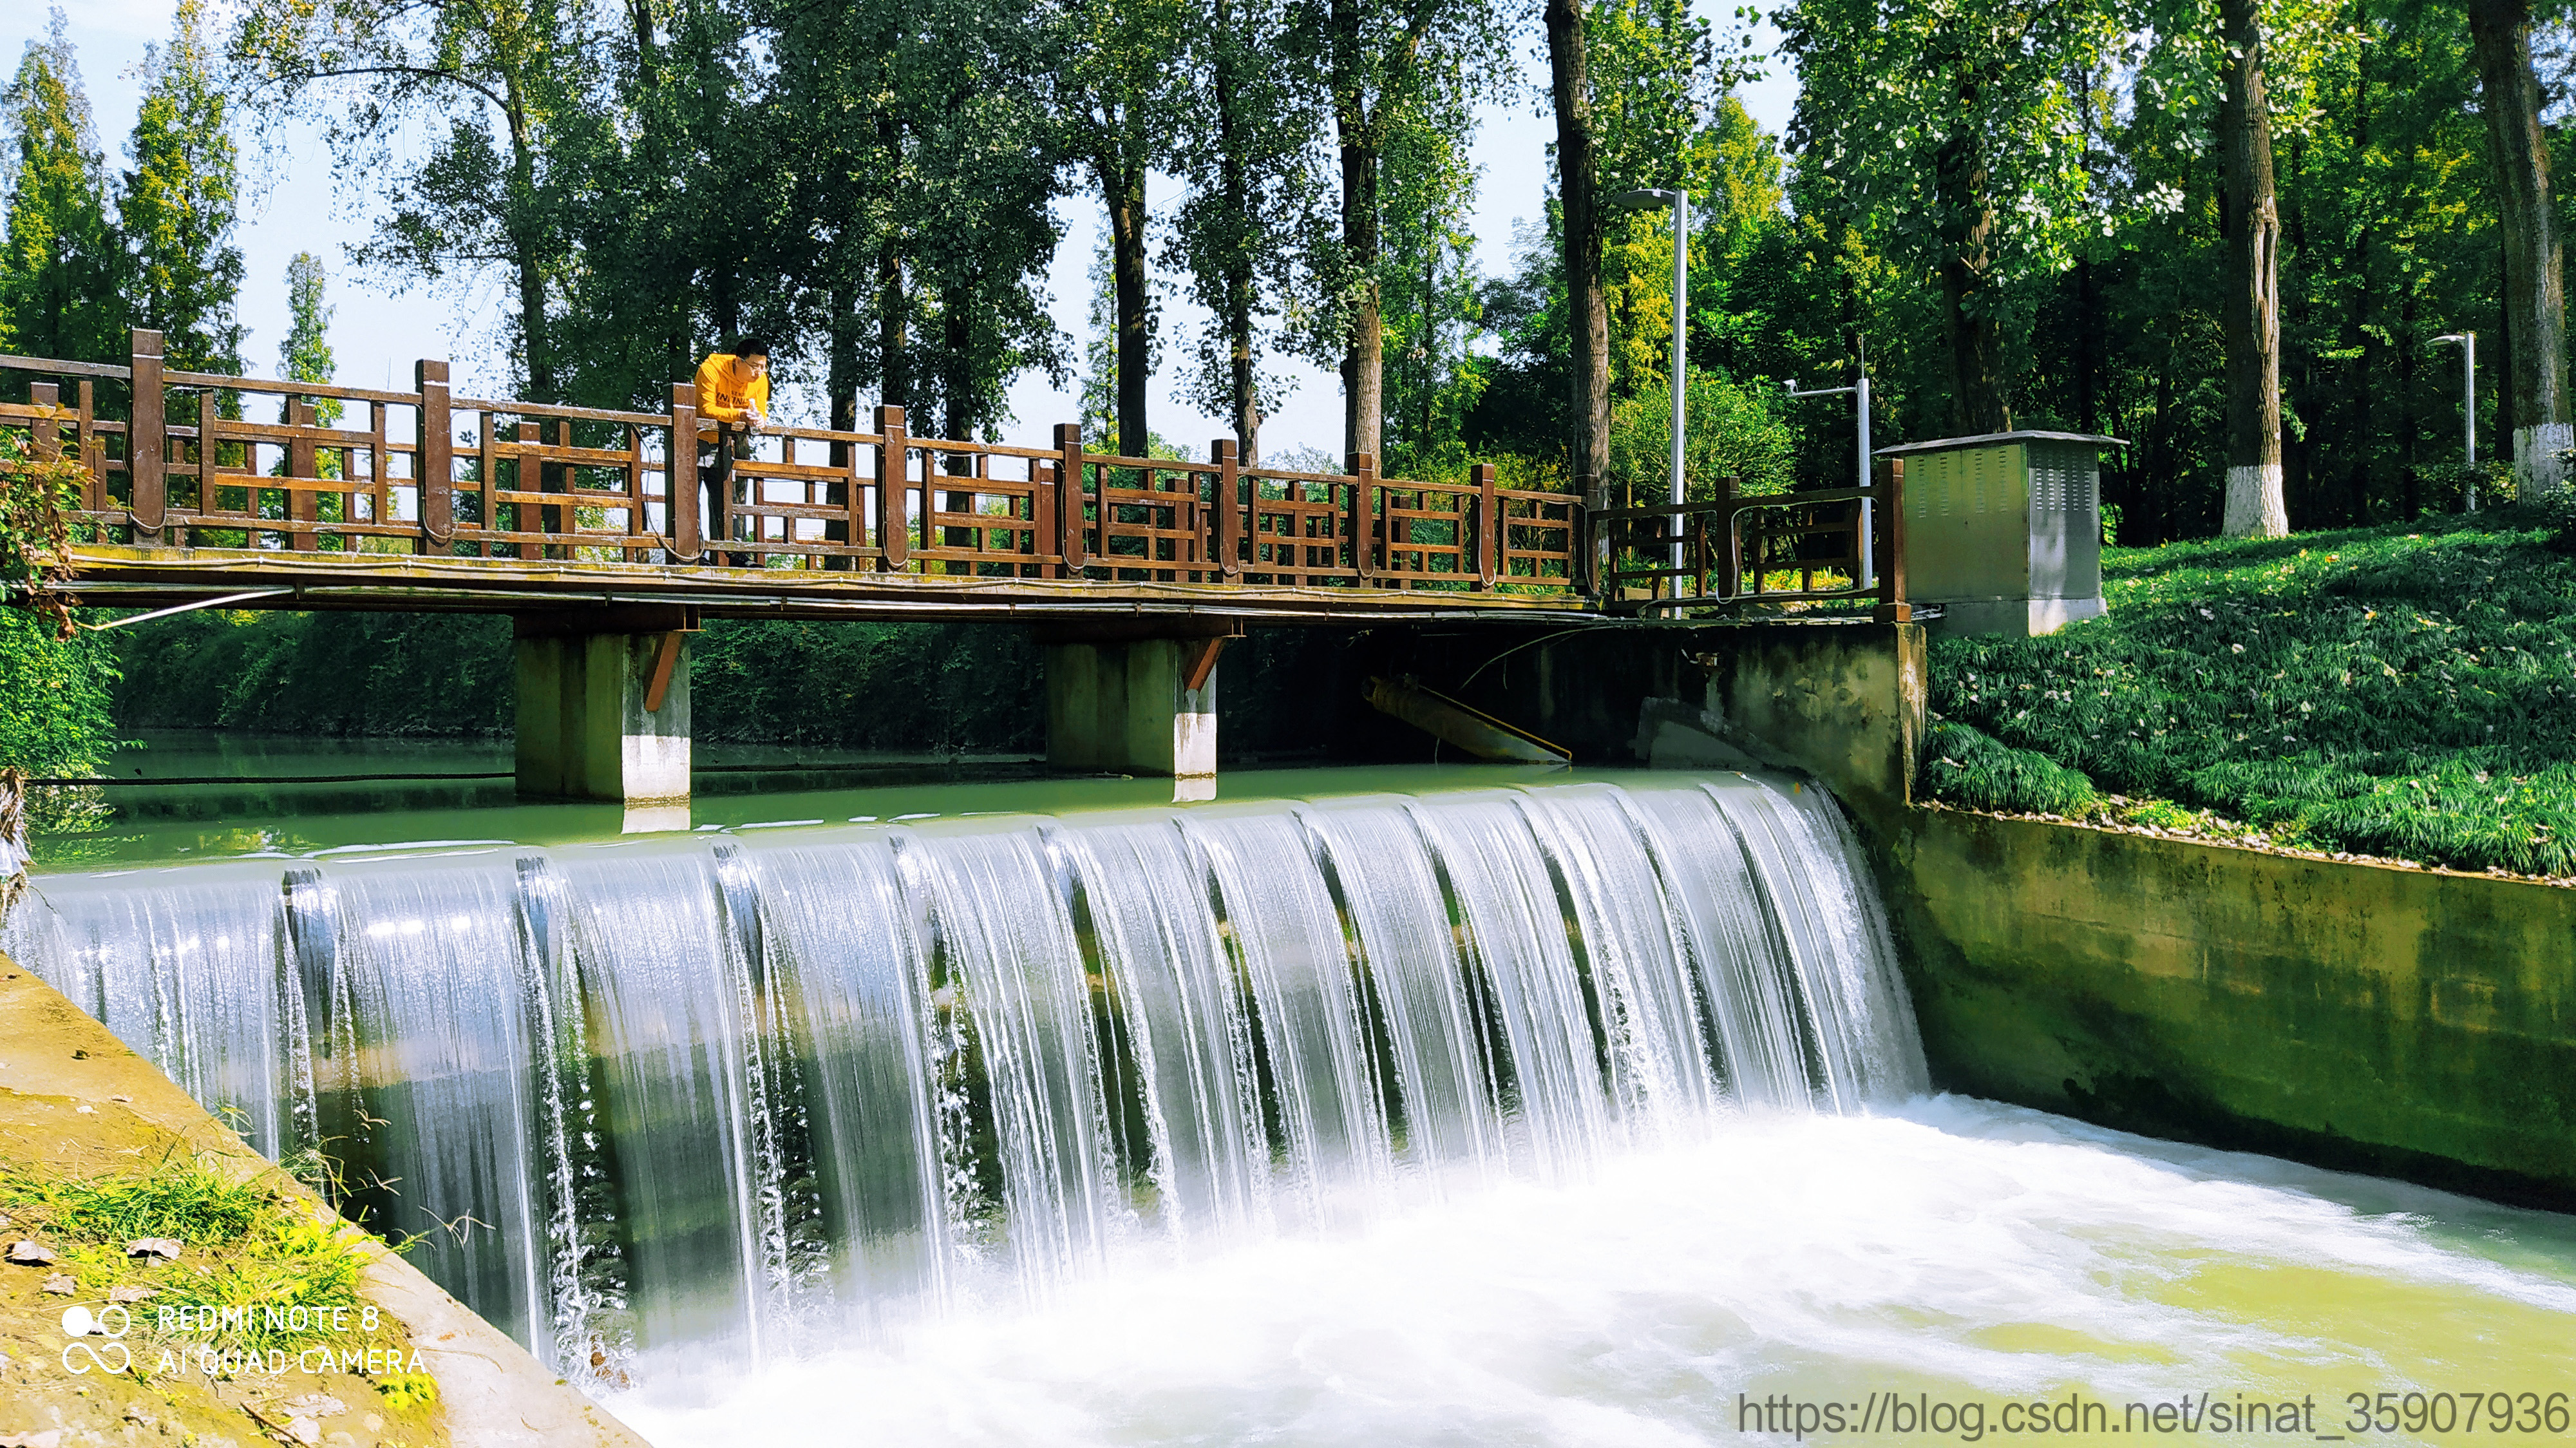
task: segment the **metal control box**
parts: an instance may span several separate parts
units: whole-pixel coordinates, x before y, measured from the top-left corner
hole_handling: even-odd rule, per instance
[[[1943,609],[1934,627],[1942,632],[2041,635],[2105,611],[2100,573],[2099,448],[2120,442],[2105,436],[2039,431],[2013,431],[1879,448],[1878,457],[1904,459],[1906,586],[1910,600]]]

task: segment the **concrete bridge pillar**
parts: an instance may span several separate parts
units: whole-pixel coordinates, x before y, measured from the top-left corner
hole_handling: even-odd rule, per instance
[[[1057,626],[1042,631],[1048,710],[1048,762],[1059,770],[1171,776],[1182,783],[1178,797],[1212,797],[1217,755],[1216,669],[1218,657],[1229,638],[1241,635],[1239,623],[1133,622],[1123,627],[1100,625]]]
[[[687,635],[698,627],[694,609],[662,606],[631,606],[517,615],[515,622],[517,665],[516,785],[521,796],[621,802],[628,807],[627,829],[687,828],[691,770]]]

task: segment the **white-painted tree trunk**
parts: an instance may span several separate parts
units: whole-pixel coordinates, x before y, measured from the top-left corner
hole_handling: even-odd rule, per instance
[[[2564,456],[2570,448],[2576,448],[2576,424],[2554,423],[2516,429],[2513,441],[2513,455],[2520,494],[2525,499],[2537,499],[2569,485],[2569,469]]]
[[[2272,463],[2229,467],[2223,518],[2226,537],[2279,537],[2288,534],[2282,464]]]

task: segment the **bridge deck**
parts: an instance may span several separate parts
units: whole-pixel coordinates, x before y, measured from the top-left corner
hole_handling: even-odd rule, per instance
[[[1581,597],[1421,589],[1023,578],[532,559],[524,560],[362,553],[78,546],[72,591],[91,606],[162,608],[232,598],[231,607],[312,610],[520,612],[605,605],[674,605],[694,608],[703,616],[909,621],[957,619],[1059,622],[1123,616],[1192,615],[1276,624],[1360,624],[1374,619],[1466,617],[1568,622],[1593,611]]]

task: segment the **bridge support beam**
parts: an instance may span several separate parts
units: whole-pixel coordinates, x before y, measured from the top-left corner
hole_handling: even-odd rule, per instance
[[[688,828],[691,750],[687,636],[698,627],[694,610],[657,605],[517,615],[517,788],[524,797],[622,802],[628,808],[628,830]]]
[[[1175,797],[1212,797],[1217,755],[1216,673],[1218,656],[1230,638],[1240,636],[1240,624],[1218,623],[1175,637],[1190,626],[1161,623],[1125,632],[1097,625],[1047,629],[1041,633],[1048,704],[1048,760],[1052,769],[1171,776],[1181,783]]]

